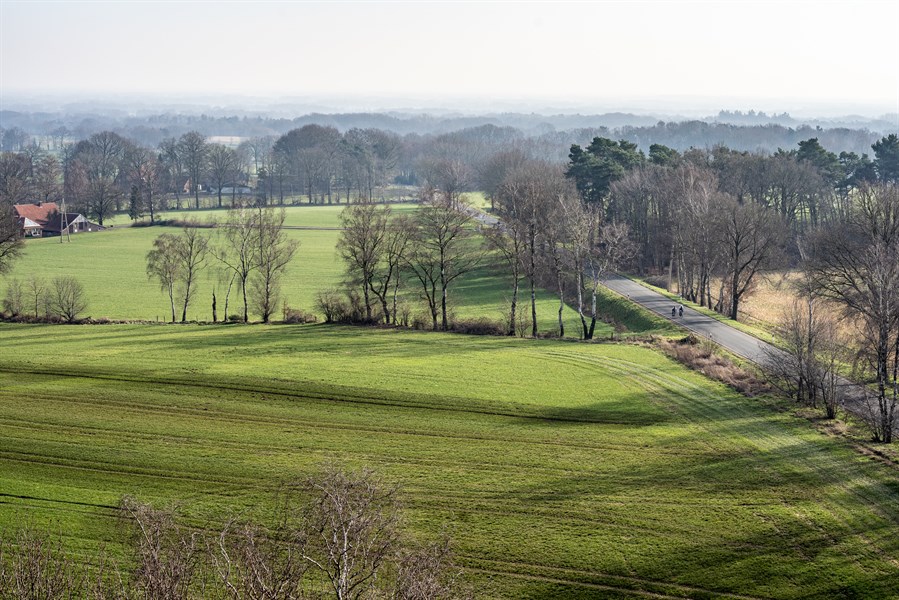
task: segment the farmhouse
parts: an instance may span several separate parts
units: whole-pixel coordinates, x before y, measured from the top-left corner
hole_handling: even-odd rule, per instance
[[[99,231],[106,228],[89,221],[80,213],[60,213],[58,205],[52,202],[43,203],[38,202],[34,204],[18,204],[14,206],[22,237],[42,237],[46,235],[60,235],[64,233],[74,233]]]

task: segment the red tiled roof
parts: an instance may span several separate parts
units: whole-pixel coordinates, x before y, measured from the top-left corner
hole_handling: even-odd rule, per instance
[[[57,215],[59,211],[57,203],[51,202],[46,202],[39,206],[35,204],[18,204],[14,206],[17,216],[27,218],[43,226],[55,218],[58,222],[59,219]]]

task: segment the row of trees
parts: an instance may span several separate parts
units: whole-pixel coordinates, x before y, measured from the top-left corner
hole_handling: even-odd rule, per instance
[[[126,563],[118,566],[108,555],[95,556],[89,566],[76,565],[55,541],[24,529],[13,538],[0,538],[0,597],[21,600],[186,600],[192,598],[240,600],[300,600],[306,598],[330,598],[346,600],[376,597],[404,600],[465,598],[471,596],[460,579],[461,571],[454,563],[448,536],[423,544],[405,531],[397,488],[368,470],[348,472],[330,466],[320,475],[282,487],[275,520],[231,519],[216,531],[197,529],[180,523],[172,511],[155,508],[126,496],[118,507],[130,553]]]
[[[235,285],[242,298],[242,321],[248,322],[250,305],[255,309],[266,324],[276,311],[280,300],[280,285],[282,277],[299,246],[299,242],[288,238],[283,227],[285,212],[269,207],[251,207],[237,206],[229,211],[225,221],[215,224],[217,235],[213,242],[195,223],[188,223],[179,234],[164,233],[157,237],[147,255],[147,273],[149,278],[156,280],[169,299],[172,323],[176,321],[176,304],[181,308],[181,322],[186,322],[189,304],[195,298],[199,276],[209,264],[210,255],[219,265],[219,280],[226,283],[224,314],[227,320],[231,290]],[[214,322],[218,320],[216,291],[214,287],[212,294],[212,313]]]

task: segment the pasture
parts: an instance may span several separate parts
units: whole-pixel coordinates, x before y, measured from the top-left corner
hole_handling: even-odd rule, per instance
[[[0,529],[27,522],[64,535],[67,546],[87,557],[101,544],[116,546],[115,503],[126,492],[160,505],[177,505],[184,521],[202,528],[235,513],[266,512],[280,483],[310,473],[327,461],[370,466],[401,485],[410,529],[432,537],[446,524],[478,597],[515,598],[587,597],[882,598],[899,596],[899,475],[896,469],[857,454],[843,440],[821,435],[768,400],[743,398],[643,346],[479,337],[332,326],[179,326],[131,325],[60,326],[0,324]]]
[[[146,255],[156,237],[165,232],[178,233],[178,227],[115,227],[104,232],[73,235],[70,243],[61,243],[59,238],[27,240],[23,257],[14,263],[13,270],[0,283],[0,298],[4,296],[9,280],[15,278],[23,282],[33,275],[48,280],[61,275],[73,275],[84,285],[88,300],[85,316],[123,320],[165,321],[169,316],[168,296],[146,274]],[[300,242],[300,246],[282,281],[282,300],[292,307],[315,313],[315,296],[321,290],[339,285],[344,279],[344,266],[336,249],[339,234],[339,216],[343,206],[304,206],[286,208],[287,236]],[[486,317],[497,321],[505,319],[511,293],[510,283],[494,269],[488,259],[483,267],[462,277],[450,290],[450,303],[455,314],[462,318]],[[211,321],[211,295],[216,290],[219,318],[223,319],[228,281],[214,258],[210,257],[188,312],[188,320]],[[641,334],[671,330],[665,321],[651,318],[607,292],[601,299],[602,313],[612,316],[630,332]],[[549,293],[540,291],[538,303],[538,323],[542,332],[556,332],[558,301]],[[190,211],[181,213],[166,213],[165,218],[208,220],[225,218],[226,211]],[[408,280],[405,298],[412,306],[413,315],[425,313],[418,297],[417,281]],[[577,337],[579,322],[576,312],[567,306],[563,313],[568,335]],[[228,314],[240,314],[240,300],[236,285],[230,293]],[[598,323],[597,337],[609,336],[613,328],[605,323]],[[393,205],[394,212],[411,212],[416,205]],[[216,243],[214,229],[203,230]],[[520,306],[525,307],[527,294],[522,292]]]

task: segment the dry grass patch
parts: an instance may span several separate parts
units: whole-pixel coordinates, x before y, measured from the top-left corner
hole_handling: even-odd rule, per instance
[[[725,384],[742,394],[751,397],[769,392],[770,388],[766,382],[727,358],[715,353],[715,346],[691,334],[679,340],[660,339],[658,343],[662,350],[680,363],[710,378]]]

